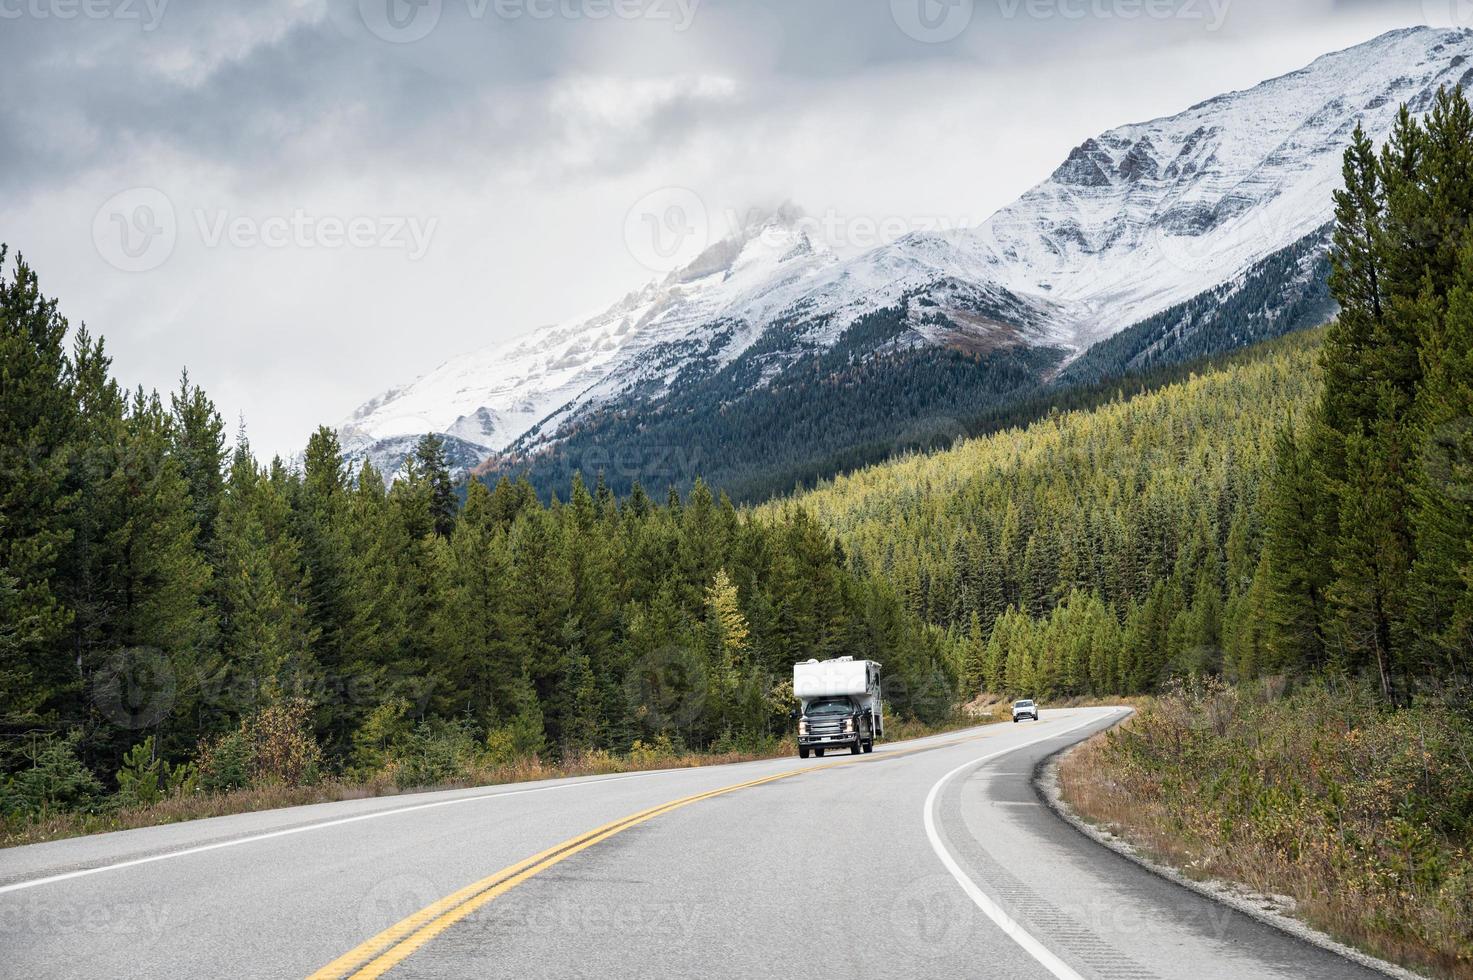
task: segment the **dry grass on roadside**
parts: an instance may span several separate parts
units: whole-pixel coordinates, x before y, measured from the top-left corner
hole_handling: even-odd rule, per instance
[[[1440,976],[1473,979],[1473,850],[1469,847],[1473,776],[1468,757],[1473,741],[1467,722],[1445,708],[1420,707],[1390,713],[1356,692],[1312,688],[1284,697],[1212,685],[1163,697],[1117,731],[1096,737],[1062,760],[1059,776],[1063,799],[1083,817],[1111,830],[1151,856],[1196,877],[1229,880],[1263,893],[1290,897],[1298,917],[1334,937],[1389,960]]]
[[[268,785],[235,790],[224,793],[197,793],[170,797],[148,806],[127,807],[104,813],[54,813],[29,821],[0,825],[0,847],[10,847],[70,837],[272,809],[417,792],[496,785],[569,777],[716,765],[770,758],[788,754],[792,747],[779,742],[771,752],[709,754],[668,752],[658,747],[638,748],[629,755],[617,756],[604,752],[588,752],[555,765],[533,758],[502,765],[475,767],[457,778],[410,790],[401,789],[390,771],[364,781],[326,779],[307,786]]]
[[[368,780],[325,779],[306,786],[269,785],[216,793],[196,793],[169,797],[151,805],[120,808],[101,813],[58,812],[31,819],[0,823],[0,848],[24,845],[77,836],[181,822],[198,819],[297,806],[417,792],[497,785],[576,776],[599,775],[728,764],[796,755],[794,741],[783,738],[766,751],[714,753],[678,752],[663,744],[637,745],[631,753],[619,755],[597,750],[582,753],[554,765],[534,757],[504,764],[472,766],[459,777],[408,790],[401,787],[390,769]],[[894,720],[887,721],[887,742],[922,737],[1001,720],[995,713],[985,717],[960,715],[939,724]]]

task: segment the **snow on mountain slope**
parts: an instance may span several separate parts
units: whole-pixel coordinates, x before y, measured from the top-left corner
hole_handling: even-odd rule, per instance
[[[956,247],[974,256],[982,274],[1025,296],[1044,294],[1068,311],[1059,326],[1078,350],[1237,275],[1258,260],[1306,236],[1333,217],[1331,192],[1340,185],[1342,153],[1358,121],[1378,140],[1389,133],[1401,104],[1422,112],[1440,85],[1455,85],[1473,75],[1473,32],[1420,28],[1390,33],[1361,46],[1324,56],[1303,70],[1201,103],[1176,116],[1113,130],[1078,147],[1051,178],[975,230],[957,235]]]
[[[838,260],[826,246],[814,241],[801,226],[797,211],[784,207],[709,248],[687,266],[627,296],[600,314],[541,329],[503,345],[490,347],[450,360],[411,384],[388,391],[359,407],[338,431],[349,456],[373,455],[372,446],[389,440],[396,455],[399,437],[444,432],[490,452],[504,449],[536,423],[598,383],[618,365],[650,349],[691,339],[693,333],[710,327],[738,308],[761,320],[778,294],[796,289],[819,270]]]
[[[1300,71],[1199,104],[1175,116],[1112,130],[1079,145],[1050,178],[976,228],[907,237],[831,270],[812,293],[813,307],[833,312],[839,330],[857,314],[945,280],[995,284],[1046,313],[1043,336],[1078,353],[1106,337],[1237,276],[1254,263],[1310,234],[1331,219],[1344,149],[1358,121],[1378,140],[1389,133],[1401,103],[1423,111],[1439,87],[1473,79],[1473,31],[1416,28],[1387,34],[1363,45],[1325,56]]]
[[[363,405],[340,431],[346,448],[371,455],[383,439],[428,431],[446,432],[492,453],[514,445],[523,452],[558,438],[558,427],[593,405],[659,399],[683,372],[716,370],[760,342],[775,374],[805,350],[828,349],[861,315],[905,304],[915,344],[949,344],[953,332],[937,327],[937,313],[961,331],[1080,354],[1104,338],[1242,276],[1252,265],[1299,241],[1331,220],[1343,149],[1358,121],[1378,141],[1388,135],[1401,103],[1423,111],[1439,87],[1473,80],[1473,31],[1411,28],[1321,58],[1302,70],[1196,105],[1175,116],[1115,129],[1081,143],[1051,177],[974,229],[911,234],[842,262],[823,245],[799,212],[787,207],[709,249],[687,268],[648,286],[595,317],[537,331],[521,341],[454,359],[412,384]]]

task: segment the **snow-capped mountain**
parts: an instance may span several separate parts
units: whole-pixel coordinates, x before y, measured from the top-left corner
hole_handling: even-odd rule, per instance
[[[523,458],[560,443],[603,409],[617,405],[636,412],[726,372],[739,372],[752,389],[771,384],[800,360],[845,346],[850,362],[900,349],[935,348],[973,353],[1014,347],[1053,352],[1053,368],[1029,368],[1048,378],[1102,340],[1191,301],[1227,302],[1234,290],[1273,256],[1312,240],[1316,248],[1296,253],[1300,269],[1309,271],[1322,251],[1344,149],[1358,121],[1378,142],[1388,134],[1401,104],[1424,111],[1439,87],[1473,81],[1473,32],[1413,27],[1319,59],[1303,70],[1198,104],[1175,116],[1119,128],[1082,142],[1049,178],[979,226],[938,233],[915,233],[843,261],[824,246],[798,210],[785,206],[708,249],[688,267],[643,288],[596,316],[540,330],[517,342],[454,359],[412,384],[383,394],[362,406],[340,430],[346,448],[393,465],[406,436],[435,430],[454,437],[469,456],[514,452]],[[900,325],[866,347],[851,331],[879,311],[894,311]]]
[[[338,431],[349,457],[372,456],[382,471],[393,473],[413,437],[437,431],[485,456],[507,448],[550,414],[585,398],[610,377],[636,363],[651,371],[652,352],[677,348],[729,321],[759,325],[824,269],[838,261],[832,251],[809,235],[796,209],[785,207],[755,218],[731,236],[706,249],[688,265],[628,295],[601,313],[540,329],[504,345],[490,347],[450,360],[411,384],[385,392],[359,407]]]

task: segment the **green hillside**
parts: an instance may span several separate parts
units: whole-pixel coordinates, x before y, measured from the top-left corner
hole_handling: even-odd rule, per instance
[[[1170,673],[1224,670],[1231,676],[1256,672],[1261,655],[1250,610],[1261,536],[1258,502],[1280,429],[1311,407],[1318,389],[1318,332],[1271,343],[1175,385],[1096,409],[1062,414],[929,456],[913,456],[835,479],[797,500],[838,535],[858,569],[896,584],[916,612],[954,632],[966,651],[970,683],[992,690],[1057,695],[1152,690]]]

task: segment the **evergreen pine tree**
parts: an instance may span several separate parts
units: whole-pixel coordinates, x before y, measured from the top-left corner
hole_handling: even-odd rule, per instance
[[[313,651],[318,635],[309,615],[310,588],[284,489],[262,473],[242,437],[235,447],[218,523],[218,588],[221,604],[221,638],[225,669],[234,682],[230,689],[244,696],[244,702],[232,706],[237,716],[311,692],[316,687],[317,667]]]
[[[1420,671],[1454,677],[1468,672],[1473,644],[1473,621],[1470,617],[1470,574],[1473,570],[1473,246],[1468,246],[1458,284],[1449,296],[1445,316],[1433,316],[1424,325],[1423,355],[1426,371],[1418,405],[1423,434],[1417,481],[1414,491],[1417,555],[1409,592],[1417,634],[1413,655]]]
[[[432,433],[422,437],[415,447],[414,456],[419,476],[427,485],[428,501],[432,530],[442,537],[448,537],[452,532],[456,518],[457,504],[454,487],[450,476],[443,438]]]
[[[179,389],[171,395],[170,430],[171,444],[170,453],[178,462],[194,506],[197,544],[204,554],[209,555],[215,532],[215,523],[224,490],[224,476],[226,457],[224,422],[211,400],[197,385],[192,385],[187,370],[181,374]]]
[[[53,582],[73,535],[70,511],[80,492],[67,484],[78,412],[64,342],[68,327],[54,300],[43,298],[35,274],[21,258],[6,279],[6,249],[0,245],[0,584],[0,698],[0,725],[21,732],[38,723],[48,701],[69,681],[68,658],[59,645],[72,616]]]

